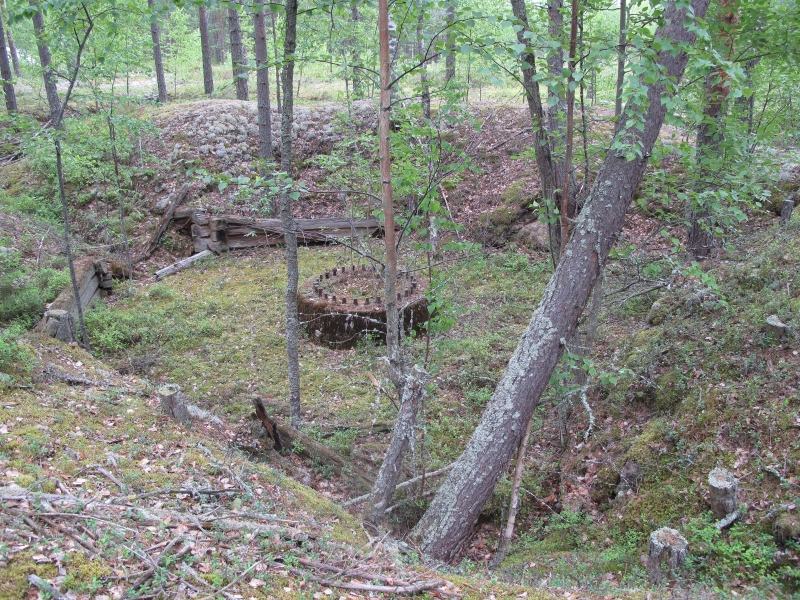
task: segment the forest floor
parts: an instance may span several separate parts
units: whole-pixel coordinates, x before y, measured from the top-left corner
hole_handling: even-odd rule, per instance
[[[788,597],[800,586],[799,551],[778,522],[796,522],[800,500],[800,344],[794,332],[779,340],[765,333],[765,318],[775,313],[796,332],[800,329],[800,240],[797,217],[783,228],[769,212],[754,214],[743,232],[692,276],[665,274],[665,285],[647,293],[639,276],[643,263],[677,261],[651,212],[632,210],[622,240],[640,246],[638,257],[610,261],[587,400],[594,424],[580,401],[566,402],[556,382],[538,407],[526,469],[523,504],[512,552],[498,571],[487,572],[508,502],[510,482],[504,477],[456,565],[429,564],[412,548],[371,540],[341,502],[363,493],[347,475],[296,455],[281,457],[251,433],[251,396],[261,397],[278,420],[285,413],[284,272],[282,249],[255,250],[217,257],[159,283],[149,273],[190,253],[189,239],[170,232],[129,293],[118,293],[86,314],[94,355],[28,334],[25,360],[4,392],[0,414],[0,494],[10,498],[0,547],[1,599],[30,594],[25,578],[33,572],[83,597],[121,597],[136,588],[200,598],[224,587],[230,597],[314,597],[368,594],[368,590],[332,588],[330,579],[357,567],[349,582],[401,585],[440,581],[430,596],[547,598]],[[463,449],[552,272],[541,226],[529,206],[537,194],[534,162],[522,155],[530,141],[523,107],[486,104],[472,108],[481,133],[453,130],[477,168],[443,189],[461,238],[484,245],[436,268],[440,297],[456,319],[453,328],[429,341],[423,336],[408,345],[409,355],[433,371],[421,434],[406,467],[407,477],[448,465]],[[306,432],[368,476],[376,473],[388,440],[382,426],[394,418],[378,343],[367,341],[350,350],[333,350],[304,340],[301,347],[302,391]],[[144,149],[160,159],[150,175],[136,183],[141,199],[131,236],[143,241],[159,219],[148,211],[181,183],[185,166],[252,178],[253,103],[203,101],[171,106],[152,116],[161,133],[146,140]],[[332,172],[313,159],[330,152],[346,135],[332,123],[336,105],[300,107],[296,160],[307,189],[326,189]],[[642,562],[650,531],[666,525],[679,529],[690,541],[690,562],[667,587],[648,588]],[[708,509],[706,476],[718,464],[735,472],[746,513],[728,532],[716,532]],[[0,212],[4,239],[36,263],[61,252],[57,238],[34,220]],[[192,402],[215,415],[218,424],[198,421],[190,433],[158,413],[157,385],[177,382]],[[195,184],[190,203],[220,212],[255,214],[262,206],[242,187]],[[109,184],[100,182],[80,191],[87,199],[77,226],[86,246],[100,246],[108,237],[85,213],[102,214]],[[301,248],[301,282],[323,269],[357,261],[347,247]],[[297,206],[296,217],[330,216],[354,209],[355,200],[310,192]],[[413,525],[436,481],[402,498],[390,518],[399,537]],[[366,133],[373,129],[374,106],[355,106],[355,127]],[[2,173],[6,189],[30,174],[24,163]],[[593,135],[602,136],[609,126],[598,108]],[[365,213],[375,208],[366,201],[355,208]],[[317,583],[292,568],[329,582]],[[407,250],[405,261],[422,260]]]

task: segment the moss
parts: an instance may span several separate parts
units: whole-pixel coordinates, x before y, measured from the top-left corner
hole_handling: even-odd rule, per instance
[[[15,483],[21,487],[28,488],[35,482],[35,478],[29,475],[20,475],[15,479]]]
[[[57,574],[57,567],[52,563],[38,563],[33,560],[33,551],[24,551],[10,556],[6,567],[0,569],[0,600],[16,600],[27,597],[27,592],[33,587],[26,581],[29,575],[34,574],[44,579],[53,579]]]
[[[654,393],[654,398],[655,408],[662,411],[672,409],[678,406],[684,399],[687,393],[685,379],[682,373],[675,368],[662,375],[657,378]]]
[[[659,418],[650,421],[641,434],[636,437],[628,451],[625,455],[626,459],[632,460],[643,466],[651,462],[657,452],[657,445],[663,443],[667,433],[667,425],[665,421]]]
[[[774,526],[774,532],[776,541],[781,544],[786,544],[790,542],[800,542],[800,516],[787,512],[783,512],[776,520]]]
[[[64,584],[66,588],[81,591],[101,578],[111,575],[112,571],[108,564],[104,563],[97,559],[90,559],[81,552],[74,552],[66,555],[69,561],[65,566],[67,574]]]
[[[501,200],[504,205],[520,205],[523,199],[524,193],[525,180],[518,180],[507,186],[501,195]]]

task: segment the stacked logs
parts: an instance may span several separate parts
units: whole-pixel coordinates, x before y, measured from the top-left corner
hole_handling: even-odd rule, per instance
[[[351,348],[368,334],[373,334],[380,339],[386,339],[386,309],[382,292],[383,273],[373,266],[353,265],[342,267],[335,267],[313,278],[302,286],[298,292],[298,312],[311,340],[337,348]],[[428,321],[429,315],[424,282],[419,281],[412,273],[401,273],[398,277],[398,306],[402,313],[405,331],[419,331]],[[350,283],[363,283],[370,293],[342,291]]]

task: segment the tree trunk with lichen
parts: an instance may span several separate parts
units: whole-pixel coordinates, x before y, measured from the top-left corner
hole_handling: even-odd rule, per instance
[[[493,489],[508,463],[563,351],[563,343],[572,336],[597,278],[624,222],[626,213],[647,165],[647,158],[628,161],[621,153],[609,152],[591,190],[585,206],[577,220],[573,235],[515,352],[464,452],[411,535],[425,552],[440,560],[451,560],[469,535]],[[649,86],[643,129],[623,129],[620,133],[626,141],[639,147],[644,157],[649,156],[657,138],[666,114],[666,106],[660,101],[668,89],[663,80]],[[679,43],[691,44],[696,36],[684,25],[691,22],[687,9],[679,9],[670,2],[655,37]],[[658,64],[665,78],[680,80],[689,59],[683,51],[674,56],[668,51],[658,52]],[[694,0],[689,7],[698,18],[704,17],[710,0]]]
[[[377,529],[381,528],[385,520],[385,515],[394,494],[405,454],[414,434],[418,414],[425,392],[425,386],[429,378],[428,374],[418,365],[414,365],[412,371],[406,379],[403,389],[401,404],[393,430],[392,439],[388,448],[374,485],[366,508],[365,521]]]
[[[294,185],[289,189],[284,188],[281,194],[281,218],[285,233],[287,273],[286,306],[286,329],[289,391],[290,418],[292,426],[299,429],[302,423],[301,412],[299,354],[299,322],[297,300],[299,277],[296,224],[293,217],[293,201]],[[282,75],[282,87],[284,91],[281,131],[281,170],[291,178],[293,171],[292,165],[293,159],[291,132],[293,121],[293,94],[294,54],[296,47],[296,31],[298,4],[297,0],[286,0],[284,56],[284,63]]]

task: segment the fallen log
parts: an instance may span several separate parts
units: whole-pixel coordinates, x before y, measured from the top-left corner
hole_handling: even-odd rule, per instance
[[[280,219],[262,219],[232,215],[211,215],[205,208],[184,208],[175,210],[174,219],[175,227],[182,235],[192,235],[194,252],[200,252],[207,249],[219,253],[235,249],[253,248],[284,243],[284,229]],[[295,223],[297,230],[298,242],[302,244],[325,243],[340,239],[381,235],[382,225],[374,216],[363,219],[333,218],[307,219],[296,219]]]
[[[371,490],[374,482],[365,474],[354,471],[351,465],[343,456],[291,426],[287,424],[278,424],[267,416],[263,403],[260,398],[253,398],[253,404],[256,412],[253,416],[264,428],[276,446],[294,453],[323,465],[331,467],[336,474],[349,478],[362,488],[366,490]]]
[[[213,252],[209,250],[204,250],[204,251],[177,262],[156,272],[157,279],[161,279],[178,272],[198,261],[208,257],[213,256]]]

